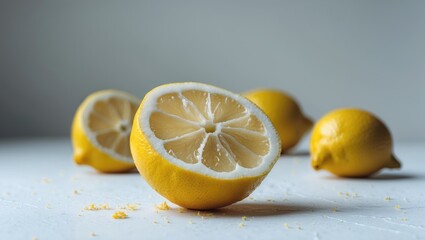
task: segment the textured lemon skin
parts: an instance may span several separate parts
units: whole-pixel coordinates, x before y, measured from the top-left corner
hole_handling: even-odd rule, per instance
[[[73,159],[76,164],[81,165],[88,165],[92,167],[101,172],[108,173],[117,173],[129,171],[135,168],[135,166],[133,163],[129,163],[117,160],[101,150],[94,146],[88,138],[83,126],[83,117],[82,117],[84,109],[86,109],[88,104],[98,95],[110,90],[103,90],[90,95],[84,100],[78,108],[74,116],[71,131],[71,138],[74,151]]]
[[[313,129],[310,145],[312,160],[312,166],[317,170],[324,169],[336,175],[343,177],[367,177],[377,172],[383,168],[400,168],[400,164],[392,153],[393,145],[391,135],[385,124],[372,114],[366,111],[358,109],[339,109],[329,113],[317,122]]]
[[[220,179],[207,176],[181,168],[173,164],[160,155],[153,147],[141,130],[139,120],[139,116],[144,104],[146,97],[145,97],[135,115],[132,129],[130,137],[130,148],[136,166],[139,172],[153,189],[170,201],[184,208],[202,210],[214,209],[226,206],[246,198],[262,181],[269,172],[274,164],[265,172],[262,175],[237,179]],[[275,162],[280,156],[276,156]]]
[[[278,132],[281,139],[281,144],[282,152],[286,152],[295,146],[300,141],[304,134],[310,130],[313,124],[311,120],[303,115],[299,105],[293,98],[281,91],[270,89],[261,89],[259,90],[254,90],[249,92],[243,93],[243,95],[257,105],[269,118]]]

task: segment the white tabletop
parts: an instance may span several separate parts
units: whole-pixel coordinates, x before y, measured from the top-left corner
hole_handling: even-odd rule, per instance
[[[254,239],[342,239],[425,239],[425,143],[396,144],[395,152],[404,165],[401,171],[393,171],[385,170],[372,179],[343,179],[334,177],[325,172],[314,172],[309,164],[309,156],[305,154],[305,142],[297,154],[282,157],[262,184],[250,197],[236,204],[211,212],[184,211],[169,202],[172,210],[166,211],[155,210],[154,205],[167,201],[149,187],[137,172],[129,174],[100,174],[87,167],[75,166],[72,161],[72,149],[69,141],[65,139],[35,139],[31,140],[0,141],[0,239],[127,239]],[[129,218],[119,220],[111,218],[112,214],[127,203],[140,205],[139,210],[127,212]],[[110,204],[111,210],[88,211],[83,208],[92,203],[98,204],[105,203]]]

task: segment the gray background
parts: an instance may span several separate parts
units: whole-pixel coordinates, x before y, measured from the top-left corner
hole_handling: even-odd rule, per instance
[[[0,0],[0,138],[32,136],[68,136],[74,110],[85,96],[97,89],[114,88],[129,91],[141,98],[150,89],[162,83],[182,81],[198,81],[213,84],[238,92],[260,87],[273,87],[285,90],[298,98],[307,114],[317,119],[330,110],[340,107],[360,107],[370,110],[385,120],[397,141],[415,141],[425,139],[425,32],[425,1],[205,1],[33,1]]]

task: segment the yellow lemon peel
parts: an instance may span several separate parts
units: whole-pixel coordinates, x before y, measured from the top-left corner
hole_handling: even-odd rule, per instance
[[[390,132],[383,122],[372,114],[366,111],[358,109],[340,109],[328,113],[317,122],[313,129],[310,145],[312,167],[316,170],[324,169],[336,175],[343,177],[367,177],[377,172],[383,168],[399,168],[402,166],[392,153],[393,144]]]
[[[244,96],[256,104],[259,108],[263,110],[267,116],[268,116],[278,132],[281,138],[281,143],[282,151],[286,152],[294,147],[311,128],[313,124],[312,120],[311,120],[302,113],[301,107],[294,97],[282,91],[273,89],[259,89],[243,93]]]

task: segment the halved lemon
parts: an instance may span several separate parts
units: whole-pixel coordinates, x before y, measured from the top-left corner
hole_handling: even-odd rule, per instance
[[[133,160],[131,156],[129,145],[129,137],[132,125],[134,115],[140,102],[138,98],[128,93],[116,90],[102,90],[94,93],[88,96],[79,107],[74,117],[71,134],[74,151],[74,161],[78,164],[84,164],[89,165],[101,172],[123,172],[135,168]]]
[[[144,98],[135,116],[133,127],[130,138],[131,151],[137,168],[146,181],[159,193],[172,202],[183,207],[193,209],[210,209],[222,207],[244,199],[258,186],[271,169],[280,155],[281,147],[280,139],[274,127],[266,115],[254,104],[242,96],[214,86],[198,83],[174,83],[160,86],[150,91]]]

